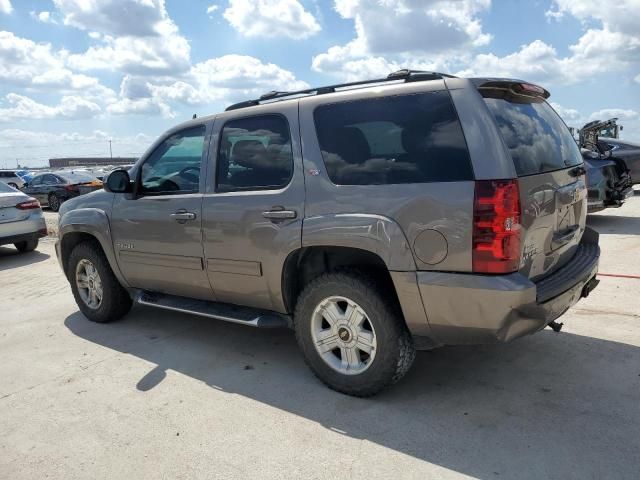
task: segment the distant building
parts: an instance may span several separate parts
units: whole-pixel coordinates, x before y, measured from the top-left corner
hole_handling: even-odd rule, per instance
[[[81,166],[100,166],[113,165],[130,164],[134,163],[138,159],[135,157],[85,157],[87,158],[79,157],[67,157],[63,158],[53,158],[49,159],[49,166],[52,168],[57,168]]]

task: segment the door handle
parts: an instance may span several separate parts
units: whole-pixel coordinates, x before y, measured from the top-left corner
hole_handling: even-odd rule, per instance
[[[169,215],[171,216],[170,217],[179,222],[183,222],[196,219],[196,214],[192,212],[180,211]]]
[[[273,220],[278,220],[293,219],[297,217],[296,211],[290,210],[286,210],[282,208],[274,208],[271,210],[262,212],[262,217]]]

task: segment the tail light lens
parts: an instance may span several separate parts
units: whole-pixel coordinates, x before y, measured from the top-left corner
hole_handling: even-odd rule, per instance
[[[22,202],[16,205],[15,208],[22,210],[38,209],[41,208],[40,203],[35,199],[32,198],[24,202]]]
[[[518,270],[520,261],[521,229],[521,217],[519,191],[517,180],[492,180],[488,181],[476,181],[475,188],[472,265],[473,271],[479,273],[510,273]]]

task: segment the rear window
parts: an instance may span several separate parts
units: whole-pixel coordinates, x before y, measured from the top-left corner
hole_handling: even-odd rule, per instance
[[[320,147],[327,172],[332,182],[339,185],[369,185],[464,181],[473,179],[473,173],[462,129],[447,91],[435,92],[370,99],[323,105],[314,110],[314,118]]]
[[[2,182],[0,182],[0,193],[15,193],[16,191],[14,188],[9,186],[9,185]]]
[[[518,103],[502,98],[493,98],[501,96],[501,92],[484,91],[483,95],[486,103],[495,118],[500,131],[513,159],[518,176],[523,176],[542,173],[562,169],[581,164],[582,158],[580,151],[568,128],[547,102],[539,100],[525,103]]]

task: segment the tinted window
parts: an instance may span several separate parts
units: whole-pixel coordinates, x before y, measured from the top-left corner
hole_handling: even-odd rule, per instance
[[[40,176],[35,176],[30,184],[30,186],[34,186],[41,185],[42,183],[43,175],[38,175]]]
[[[270,189],[282,188],[288,184],[293,172],[293,155],[288,123],[285,118],[277,115],[265,115],[229,121],[225,125],[222,130],[217,162],[217,186],[219,191]]]
[[[173,134],[159,145],[144,163],[141,170],[141,188],[143,194],[195,193],[199,191],[200,172],[205,134],[205,126],[200,126]]]
[[[50,174],[46,174],[44,175],[43,176],[42,183],[46,185],[54,185],[60,183],[58,179],[55,175]]]
[[[317,108],[314,113],[316,128],[321,151],[329,177],[335,184],[348,185],[391,184],[459,181],[472,180],[473,174],[467,149],[462,130],[448,93],[443,91],[363,100],[325,105]]]
[[[582,157],[579,149],[568,128],[548,104],[543,101],[518,103],[505,98],[487,98],[505,95],[500,91],[489,91],[483,92],[486,103],[493,114],[514,162],[517,174],[521,176],[557,170],[577,165],[582,163]]]

